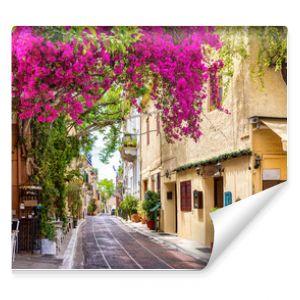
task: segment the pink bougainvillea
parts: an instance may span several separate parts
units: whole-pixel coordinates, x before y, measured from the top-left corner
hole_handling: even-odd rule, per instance
[[[101,97],[105,91],[109,90],[112,84],[122,84],[125,93],[133,99],[131,103],[141,110],[136,99],[140,94],[136,93],[152,81],[152,87],[150,93],[156,107],[160,112],[166,136],[171,140],[187,136],[197,140],[201,135],[200,125],[203,100],[207,97],[207,86],[210,85],[211,95],[216,107],[222,110],[218,94],[218,71],[222,66],[222,61],[215,61],[206,54],[205,47],[209,46],[218,50],[221,46],[218,36],[214,32],[214,28],[200,27],[187,27],[177,28],[176,31],[161,27],[140,27],[141,38],[122,53],[112,53],[107,49],[100,33],[113,34],[106,28],[101,27],[96,28],[97,36],[97,43],[92,42],[85,37],[72,39],[68,42],[57,41],[53,42],[35,33],[34,28],[28,27],[18,27],[13,31],[12,48],[12,94],[20,119],[36,118],[40,122],[51,122],[63,114],[69,115],[78,124],[82,123],[81,114],[91,109]]]

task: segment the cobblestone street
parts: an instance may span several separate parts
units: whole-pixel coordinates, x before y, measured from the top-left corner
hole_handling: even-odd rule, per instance
[[[205,267],[205,263],[183,253],[169,246],[159,244],[151,240],[147,237],[133,230],[125,225],[116,218],[109,215],[102,215],[93,217],[87,217],[87,221],[82,225],[78,235],[78,239],[75,257],[75,262],[72,268],[79,269],[201,269]]]

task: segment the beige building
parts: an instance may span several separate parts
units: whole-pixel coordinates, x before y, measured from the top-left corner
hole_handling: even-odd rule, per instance
[[[147,110],[151,115],[144,114],[141,118],[141,197],[147,189],[161,192],[161,230],[172,233],[177,233],[180,237],[198,241],[204,245],[210,245],[213,241],[213,226],[209,215],[212,210],[227,205],[256,193],[287,179],[287,138],[286,133],[287,121],[287,87],[280,73],[270,69],[266,73],[263,79],[265,88],[251,78],[251,65],[257,57],[257,47],[256,42],[248,38],[248,49],[249,57],[242,61],[236,60],[234,66],[235,71],[226,97],[222,99],[223,106],[229,110],[230,115],[210,107],[208,98],[203,105],[202,137],[196,144],[191,138],[172,144],[167,143],[159,126],[159,122],[152,103],[148,103]]]

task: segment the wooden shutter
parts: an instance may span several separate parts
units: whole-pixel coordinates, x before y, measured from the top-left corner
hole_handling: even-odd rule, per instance
[[[181,200],[180,198],[181,203],[180,201],[181,205],[181,210],[184,211],[185,209],[185,200],[186,202],[185,197],[185,182],[181,182],[180,185],[180,192]]]
[[[187,181],[186,184],[186,211],[191,211],[191,181]]]
[[[191,181],[180,182],[180,186],[181,204],[181,210],[184,211],[191,211]]]
[[[157,192],[160,193],[161,187],[161,180],[160,173],[158,173],[157,176]]]

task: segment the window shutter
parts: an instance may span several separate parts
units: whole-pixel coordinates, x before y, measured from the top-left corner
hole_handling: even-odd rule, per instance
[[[160,193],[161,185],[161,180],[160,173],[158,173],[157,176],[157,192]]]
[[[182,211],[185,210],[185,182],[181,182],[180,184],[180,188],[181,202],[181,209]]]
[[[180,182],[180,186],[181,204],[181,210],[184,211],[191,211],[191,181]]]
[[[187,211],[191,211],[191,181],[187,181],[186,184],[186,209]]]

